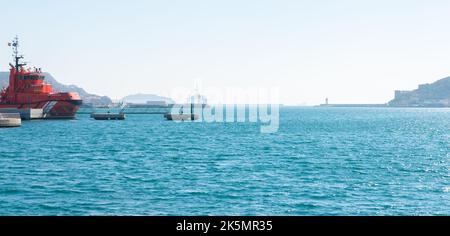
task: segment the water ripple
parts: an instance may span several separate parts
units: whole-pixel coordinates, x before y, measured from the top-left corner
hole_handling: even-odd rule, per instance
[[[74,121],[25,121],[20,129],[0,129],[0,215],[267,215],[450,215],[450,131],[450,110],[446,109],[318,108],[282,108],[279,133],[271,135],[260,134],[257,124],[175,123],[164,121],[161,116],[130,115],[126,121],[98,122],[89,119],[88,115],[81,115]]]

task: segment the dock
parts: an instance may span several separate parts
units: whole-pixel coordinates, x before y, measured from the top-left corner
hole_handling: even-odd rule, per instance
[[[5,128],[20,127],[21,125],[21,118],[19,113],[8,113],[4,114],[0,113],[0,128]]]
[[[122,110],[124,111],[123,112],[128,115],[129,114],[138,115],[145,115],[166,114],[169,110],[170,112],[170,108],[126,108]],[[91,114],[96,111],[103,110],[107,110],[110,108],[80,108],[80,110],[76,113],[79,114]]]
[[[3,114],[19,114],[21,119],[25,120],[40,119],[44,119],[45,117],[45,115],[43,109],[25,108],[0,108],[0,113]]]

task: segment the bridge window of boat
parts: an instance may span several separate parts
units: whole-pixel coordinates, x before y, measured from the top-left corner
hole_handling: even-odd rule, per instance
[[[32,75],[26,75],[24,76],[20,79],[29,80],[43,80],[44,76]]]

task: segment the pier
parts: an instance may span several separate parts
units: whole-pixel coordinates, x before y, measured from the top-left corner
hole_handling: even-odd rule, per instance
[[[21,119],[27,120],[38,119],[44,119],[45,117],[45,115],[43,109],[22,108],[21,108],[0,108],[0,113],[3,114],[17,114],[19,115]]]
[[[5,128],[20,127],[21,125],[21,119],[20,114],[16,113],[10,113],[4,114],[0,113],[0,128]]]
[[[348,108],[357,107],[355,108],[372,107],[388,107],[388,105],[386,104],[321,104],[320,107],[335,107]]]
[[[128,114],[164,114],[168,113],[171,109],[171,107],[158,107],[138,108],[127,108],[129,107],[122,109],[123,113]],[[110,109],[106,108],[80,108],[80,110],[76,113],[79,114],[90,114],[94,113],[98,111],[106,111]],[[111,108],[111,110],[117,109],[119,108]]]

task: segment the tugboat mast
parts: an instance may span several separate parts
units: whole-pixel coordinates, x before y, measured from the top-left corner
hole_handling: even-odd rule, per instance
[[[18,36],[16,36],[13,41],[11,45],[13,49],[13,55],[15,64],[14,67],[17,73],[18,72],[19,72],[20,67],[24,66],[27,64],[25,63],[20,63],[20,59],[23,59],[23,55],[19,55],[18,46],[19,48],[19,41]]]

